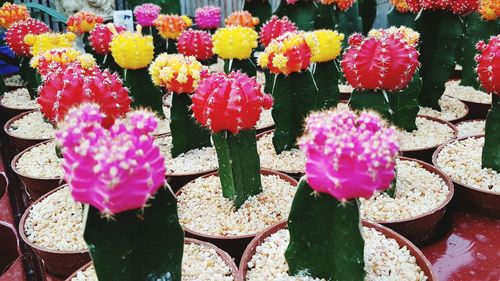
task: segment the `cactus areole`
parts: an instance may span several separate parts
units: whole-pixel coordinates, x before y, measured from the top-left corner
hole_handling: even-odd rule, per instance
[[[369,198],[377,191],[381,191],[387,188],[394,177],[394,170],[399,147],[396,141],[396,129],[384,127],[385,123],[376,113],[363,112],[358,115],[350,111],[339,110],[314,113],[307,118],[305,133],[299,142],[306,155],[306,176],[300,180],[288,220],[288,227],[290,234],[290,242],[285,254],[290,274],[295,275],[305,274],[313,278],[323,278],[329,280],[348,280],[363,281],[365,276],[363,255],[364,243],[361,233],[359,210],[356,198]]]
[[[223,191],[223,196],[233,201],[238,209],[249,197],[259,194],[262,190],[260,172],[260,160],[257,151],[255,126],[260,117],[262,110],[272,108],[272,97],[262,93],[261,88],[255,78],[251,78],[240,72],[232,72],[228,74],[218,73],[209,75],[201,81],[192,98],[193,102],[192,110],[195,118],[198,122],[212,131],[212,135],[218,158],[219,166],[219,175]]]
[[[490,38],[488,44],[481,41],[476,45],[479,53],[476,57],[477,65],[477,73],[482,86],[486,91],[492,94],[492,106],[488,113],[486,121],[485,138],[485,142],[482,154],[482,164],[483,168],[491,168],[500,174],[500,143],[498,140],[500,137],[500,35]]]

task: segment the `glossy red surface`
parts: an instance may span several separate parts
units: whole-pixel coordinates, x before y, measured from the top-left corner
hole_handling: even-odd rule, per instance
[[[440,281],[500,281],[500,218],[491,218],[469,213],[458,212],[452,215],[451,227],[449,232],[440,240],[422,249],[423,252],[433,265],[433,267]]]

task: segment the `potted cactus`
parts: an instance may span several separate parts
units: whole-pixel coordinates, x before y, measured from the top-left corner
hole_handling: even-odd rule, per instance
[[[161,14],[154,20],[154,24],[159,34],[166,42],[166,50],[160,50],[173,54],[177,53],[177,45],[176,47],[177,40],[181,33],[189,28],[192,24],[192,20],[188,17],[184,15],[182,16],[171,14],[163,15],[165,14]]]
[[[97,62],[101,67],[106,68],[118,73],[123,78],[123,70],[116,63],[112,55],[111,56],[110,44],[113,38],[113,34],[107,25],[102,24],[98,24],[89,34],[88,38],[90,47],[93,49],[93,53],[96,58],[97,56]],[[116,32],[121,33],[127,29],[121,26],[115,26]]]
[[[232,26],[221,28],[215,31],[212,37],[213,45],[213,51],[219,58],[224,59],[224,72],[228,73],[234,70],[239,70],[251,76],[256,76],[256,67],[251,58],[253,51],[258,45],[258,36],[257,32],[253,28],[236,25],[238,26]]]
[[[221,22],[221,8],[214,6],[206,6],[195,9],[195,19],[196,27],[203,30],[208,31],[212,34],[214,33],[216,29],[220,26]]]
[[[144,3],[144,4],[136,6],[133,11],[134,16],[137,23],[143,27],[145,34],[153,36],[153,40],[155,48],[155,56],[162,52],[166,51],[166,42],[164,38],[159,34],[158,29],[154,28],[155,26],[155,21],[161,13],[161,7],[158,5],[150,3]]]
[[[208,32],[201,30],[197,30],[189,29],[189,30],[182,32],[178,39],[177,45],[179,54],[186,56],[193,56],[204,65],[209,66],[217,61],[213,53],[213,45],[212,41],[211,36]]]

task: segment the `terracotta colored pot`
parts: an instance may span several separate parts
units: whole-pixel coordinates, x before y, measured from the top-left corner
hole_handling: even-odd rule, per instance
[[[439,145],[435,145],[435,146],[425,148],[417,149],[401,150],[403,156],[410,158],[412,158],[424,161],[430,164],[432,164],[432,155]],[[454,139],[455,139],[458,134],[458,129],[454,125],[449,122],[436,118],[428,116],[420,115],[418,115],[418,117],[424,118],[447,125],[449,127],[453,130],[454,134],[453,140]]]
[[[433,271],[432,266],[420,250],[407,239],[386,227],[370,221],[363,221],[362,224],[367,227],[373,228],[382,233],[387,237],[396,240],[396,241],[400,247],[406,246],[412,256],[414,256],[418,265],[428,278],[427,281],[437,281],[437,277]],[[243,280],[246,280],[248,268],[248,263],[254,255],[258,246],[262,244],[265,239],[280,230],[285,229],[287,225],[286,221],[284,221],[267,229],[259,234],[249,244],[244,253],[239,266],[240,275]]]
[[[200,245],[208,247],[215,250],[218,255],[223,259],[226,264],[230,269],[234,278],[234,281],[239,281],[241,280],[238,269],[235,263],[231,257],[224,251],[212,244],[198,240],[195,239],[185,238],[185,244],[200,244]],[[72,275],[67,278],[66,281],[71,281],[72,278],[76,277],[76,276],[79,271],[83,271],[87,269],[88,267],[92,265],[92,262],[90,262],[85,265],[79,269],[75,271]]]
[[[478,103],[464,100],[460,100],[463,102],[468,106],[469,110],[469,112],[467,116],[462,120],[482,119],[486,119],[487,114],[490,108],[491,108],[491,104]]]
[[[27,148],[45,141],[50,140],[47,138],[40,139],[30,138],[24,138],[12,135],[9,131],[10,126],[11,127],[12,123],[18,120],[31,113],[38,111],[39,110],[32,110],[25,112],[18,115],[8,120],[4,126],[4,130],[13,146],[17,148],[18,152],[26,149]]]
[[[90,261],[90,256],[87,249],[77,251],[57,250],[47,249],[33,243],[28,239],[25,233],[25,223],[30,211],[33,207],[33,206],[65,186],[62,186],[46,194],[38,199],[26,209],[19,223],[19,234],[22,240],[33,249],[35,253],[43,262],[48,272],[49,273],[62,278],[65,278],[82,266]]]
[[[457,206],[466,206],[482,213],[492,216],[496,217],[500,217],[500,194],[498,193],[488,191],[473,187],[465,183],[460,182],[451,178],[454,184],[457,195]],[[452,140],[442,145],[434,152],[433,157],[433,164],[439,168],[437,164],[437,159],[439,154],[444,147],[453,142],[457,141],[461,141],[467,139],[472,137],[463,137],[455,140]],[[477,138],[484,137],[484,135],[472,136],[473,138]]]
[[[192,238],[211,243],[215,245],[228,253],[237,261],[239,261],[244,251],[248,244],[258,233],[244,235],[232,236],[221,236],[206,234],[201,233],[190,229],[186,227],[182,227],[184,228],[186,237]],[[277,175],[282,179],[288,182],[293,186],[297,186],[298,182],[294,179],[287,175],[274,171],[261,169],[261,175]],[[215,172],[202,176],[203,178],[215,175],[219,173]],[[180,196],[185,185],[180,190],[176,192],[176,197]]]
[[[455,119],[450,120],[446,120],[446,121],[451,123],[455,125],[462,121],[467,119],[469,115],[469,107],[467,103],[461,100],[457,99],[455,100],[457,100],[464,105],[465,109],[466,109],[466,113],[462,116]]]
[[[407,160],[419,163],[424,169],[439,176],[445,183],[448,188],[449,192],[445,200],[437,207],[421,215],[407,219],[388,221],[377,221],[377,223],[381,224],[393,230],[402,235],[417,245],[423,245],[431,241],[437,237],[439,230],[440,223],[454,194],[454,187],[450,178],[440,170],[433,166],[425,162],[418,160],[404,157],[400,157],[401,160]]]
[[[34,147],[45,144],[52,140],[49,140],[35,145],[24,150],[18,154],[14,157],[11,163],[11,167],[14,172],[18,175],[25,187],[29,195],[33,201],[38,199],[43,195],[59,186],[64,182],[62,178],[48,178],[34,177],[25,175],[18,171],[17,167],[17,163],[20,157],[25,153]]]

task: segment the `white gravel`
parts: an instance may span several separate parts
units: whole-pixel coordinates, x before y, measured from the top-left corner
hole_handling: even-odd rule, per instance
[[[22,80],[21,76],[16,74],[11,76],[5,77],[4,78],[5,85],[9,87],[21,87],[26,85],[26,83]]]
[[[436,174],[429,172],[418,163],[413,161],[407,161],[397,160],[397,174],[396,195],[394,199],[385,193],[378,193],[368,200],[360,199],[361,203],[360,212],[362,218],[379,221],[390,221],[408,219],[424,214],[440,206],[446,200],[449,190],[444,180]]]
[[[458,138],[467,137],[467,136],[484,135],[485,133],[485,120],[473,120],[471,121],[463,121],[456,125],[459,132],[458,133]]]
[[[492,103],[492,96],[482,91],[477,90],[472,87],[464,86],[459,85],[460,81],[458,80],[451,80],[446,83],[446,89],[444,93],[445,95],[456,98],[463,101],[468,101],[477,103],[490,104]]]
[[[191,243],[191,244],[184,244],[184,251],[182,267],[182,281],[230,281],[234,280],[231,269],[217,253],[214,249],[208,247],[203,245]],[[71,281],[98,281],[93,266],[90,266],[87,270],[78,272],[76,277],[72,278]]]
[[[412,256],[410,252],[406,247],[400,247],[394,239],[388,238],[374,229],[363,227],[363,233],[365,240],[364,256],[366,276],[364,281],[425,281],[427,278],[416,262],[416,258]],[[256,253],[248,264],[247,281],[323,281],[326,279],[313,278],[305,276],[289,276],[287,272],[288,268],[284,254],[290,239],[288,229],[282,229],[273,234],[265,239],[263,243],[256,248]]]
[[[47,179],[62,178],[64,174],[62,166],[62,159],[58,158],[55,149],[55,142],[49,142],[49,143],[38,145],[27,151],[19,158],[16,164],[16,168],[19,173],[25,176],[37,178],[45,178]]]
[[[19,109],[38,109],[39,106],[36,100],[31,99],[28,90],[25,88],[21,88],[4,93],[0,102],[3,106],[10,108]]]
[[[274,125],[274,121],[272,117],[272,110],[270,109],[268,110],[263,110],[261,114],[260,118],[256,125],[256,129],[259,129],[257,130],[268,128]]]
[[[198,173],[210,171],[218,169],[218,162],[216,152],[214,147],[203,147],[205,148],[191,150],[184,154],[182,154],[175,158],[172,158],[171,152],[172,142],[172,136],[161,136],[154,141],[160,147],[160,151],[165,159],[165,164],[168,174],[174,175]]]
[[[467,115],[467,109],[465,104],[458,99],[443,95],[439,101],[442,111],[438,111],[428,107],[421,107],[418,114],[423,115],[434,117],[447,121],[451,121],[456,120],[462,118]]]
[[[440,123],[432,120],[421,117],[417,117],[416,122],[418,129],[412,132],[407,132],[402,130],[398,131],[398,135],[400,142],[400,149],[404,151],[405,150],[411,150],[428,148],[437,146],[445,142],[455,138],[455,133],[452,128],[445,124]]]
[[[178,197],[179,218],[182,225],[197,232],[207,234],[221,236],[234,236],[250,234],[255,234],[276,223],[287,218],[296,189],[291,184],[275,175],[261,176],[263,190],[261,193],[248,199],[237,211],[232,201],[223,197],[219,176],[212,176],[205,178],[199,178],[182,189],[182,193]]]
[[[43,248],[53,250],[73,251],[78,250],[86,250],[87,246],[83,238],[84,225],[83,220],[83,208],[81,204],[74,201],[71,196],[69,187],[65,187],[55,192],[32,207],[25,222],[24,229],[26,235],[29,241]]]
[[[484,137],[478,138],[469,138],[462,140],[453,142],[445,146],[440,152],[436,160],[437,167],[441,169],[455,181],[459,183],[463,183],[475,188],[497,193],[500,193],[500,174],[492,169],[482,168],[482,152],[484,144]]]
[[[274,135],[274,132],[267,134],[263,135],[257,142],[257,146],[260,157],[261,167],[264,168],[295,173],[303,173],[305,169],[305,165],[306,159],[305,154],[299,149],[295,148],[289,151],[285,151],[278,155],[276,152],[272,142],[272,139]]]
[[[352,93],[354,89],[353,88],[351,85],[347,84],[339,84],[339,87],[340,93]]]
[[[21,138],[28,139],[33,139],[46,140],[54,137],[56,131],[53,126],[53,125],[45,121],[41,112],[39,110],[34,112],[30,113],[19,119],[13,122],[8,129],[9,133],[14,136]]]

